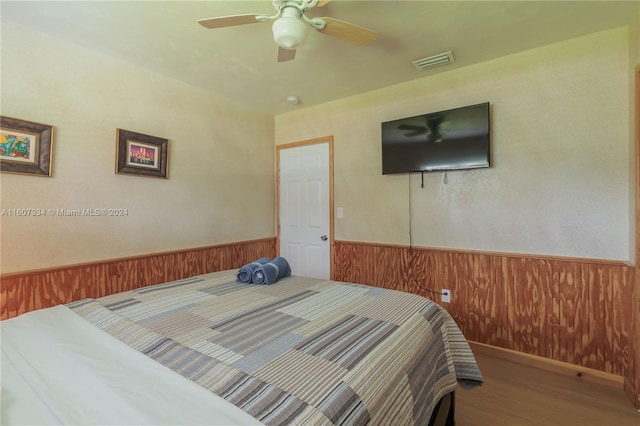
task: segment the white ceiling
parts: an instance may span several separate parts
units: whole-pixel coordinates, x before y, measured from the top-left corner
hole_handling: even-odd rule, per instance
[[[255,109],[274,115],[426,76],[566,39],[623,25],[637,18],[639,1],[349,1],[335,0],[309,15],[333,17],[379,31],[378,38],[371,47],[360,47],[314,31],[309,34],[306,44],[298,50],[294,61],[277,63],[277,47],[272,39],[270,22],[208,30],[197,24],[197,19],[244,13],[272,14],[275,10],[268,1],[13,1],[1,0],[0,18],[18,23],[211,91]],[[443,52],[452,50],[456,63],[426,71],[416,71],[410,61]],[[285,102],[287,95],[297,95],[302,101],[297,107]]]

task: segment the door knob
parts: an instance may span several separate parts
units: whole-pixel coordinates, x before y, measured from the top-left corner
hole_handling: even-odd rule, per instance
[[[327,241],[328,238],[327,235],[324,235],[320,237],[322,241]]]

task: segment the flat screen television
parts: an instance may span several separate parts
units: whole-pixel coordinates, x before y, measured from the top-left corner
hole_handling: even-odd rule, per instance
[[[390,174],[445,170],[456,170],[490,167],[490,105],[489,102],[399,119],[382,123],[382,174]]]

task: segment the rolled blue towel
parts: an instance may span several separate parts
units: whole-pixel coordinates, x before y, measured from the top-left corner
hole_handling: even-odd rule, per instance
[[[247,283],[251,283],[252,277],[255,270],[259,267],[271,261],[271,259],[267,257],[263,257],[251,263],[245,265],[240,268],[236,275],[238,282]]]
[[[253,273],[252,278],[253,283],[270,285],[276,282],[280,279],[291,275],[291,269],[289,264],[284,257],[277,257],[270,261],[256,268]]]
[[[278,266],[280,273],[278,278],[288,277],[291,276],[291,268],[288,262],[284,257],[279,256],[270,261]]]

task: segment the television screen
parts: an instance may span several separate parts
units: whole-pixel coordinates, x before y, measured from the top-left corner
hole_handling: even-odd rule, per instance
[[[489,102],[389,121],[382,123],[382,174],[389,174],[428,171],[470,169],[490,166],[490,109]]]

